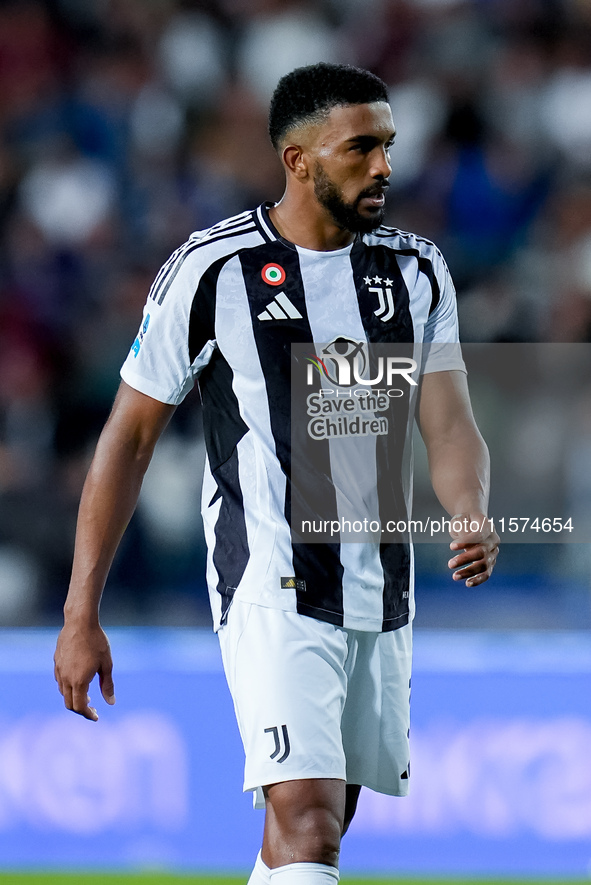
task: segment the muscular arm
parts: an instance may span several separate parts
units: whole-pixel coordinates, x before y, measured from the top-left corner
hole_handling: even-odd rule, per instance
[[[454,580],[466,580],[467,586],[474,586],[487,580],[492,572],[498,552],[498,537],[486,519],[489,493],[489,458],[487,448],[475,423],[470,403],[466,377],[462,371],[427,373],[422,379],[419,406],[419,425],[427,450],[432,485],[441,503],[450,515],[468,526],[473,521],[483,526],[482,531],[451,531],[454,539],[450,545],[451,551],[461,551],[447,563],[454,571]]]
[[[90,719],[98,719],[96,710],[89,706],[88,687],[95,675],[99,675],[101,691],[107,703],[115,703],[111,673],[112,665],[108,641],[99,624],[99,604],[108,573],[120,541],[136,506],[143,478],[158,439],[174,412],[174,407],[159,402],[134,390],[123,382],[118,392],[113,409],[100,437],[83,490],[78,517],[72,575],[64,610],[64,626],[59,637],[55,657],[55,676],[66,707]]]

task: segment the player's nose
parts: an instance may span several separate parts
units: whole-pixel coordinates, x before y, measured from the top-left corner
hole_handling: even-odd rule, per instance
[[[392,169],[388,151],[384,148],[375,151],[372,161],[371,173],[373,178],[380,179],[378,178],[386,179],[390,176]]]

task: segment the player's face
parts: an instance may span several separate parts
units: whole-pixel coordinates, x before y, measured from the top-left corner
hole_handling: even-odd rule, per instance
[[[385,196],[391,171],[389,149],[394,141],[395,131],[390,108],[385,101],[362,105],[351,105],[334,108],[325,122],[318,126],[316,142],[311,152],[314,162],[314,191],[317,199],[339,227],[352,232],[370,232],[381,224],[385,211]]]

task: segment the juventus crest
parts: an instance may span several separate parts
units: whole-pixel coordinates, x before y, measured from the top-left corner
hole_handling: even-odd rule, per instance
[[[368,291],[377,295],[379,304],[374,313],[376,317],[380,318],[382,322],[388,322],[394,317],[394,302],[392,290],[393,280],[387,278],[383,280],[378,275],[372,278],[365,276],[364,281],[368,287]],[[375,285],[371,285],[372,281]]]

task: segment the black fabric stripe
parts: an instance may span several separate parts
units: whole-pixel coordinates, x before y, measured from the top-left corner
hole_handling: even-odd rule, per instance
[[[200,243],[205,243],[223,234],[229,234],[239,228],[255,223],[254,212],[249,212],[242,215],[214,225],[206,231],[198,238]]]
[[[261,222],[259,218],[258,210],[253,213],[253,219],[262,237],[264,238],[265,242],[270,243],[274,241],[273,239],[265,229]],[[265,218],[266,223],[270,224],[268,217],[267,215]]]
[[[314,518],[314,512],[331,514],[328,518],[336,518],[337,512],[335,489],[330,479],[330,458],[328,441],[312,441],[307,432],[306,399],[290,401],[292,363],[291,344],[312,342],[297,250],[276,241],[270,244],[240,252],[240,259],[249,300],[256,345],[266,386],[272,430],[277,456],[287,481],[284,515],[292,528],[300,524],[299,519]],[[294,575],[305,582],[306,591],[296,590],[297,610],[323,620],[342,625],[343,621],[342,566],[340,560],[340,544],[309,544],[298,542],[292,531],[293,543]],[[258,316],[277,293],[277,288],[264,281],[261,274],[262,268],[272,261],[282,266],[287,276],[280,288],[301,315],[301,319],[259,321]],[[292,474],[309,479],[305,491],[302,495],[291,485]],[[310,454],[312,444],[315,448],[313,459]]]
[[[199,384],[203,405],[204,438],[211,472],[217,485],[216,493],[210,502],[210,507],[220,496],[222,500],[214,531],[215,537],[213,560],[219,578],[217,588],[222,598],[222,621],[226,613],[249,560],[249,551],[243,501],[239,479],[237,445],[249,429],[240,415],[238,402],[232,386],[233,376],[231,367],[216,348],[211,359],[200,375]],[[201,351],[205,343],[215,337],[215,310],[217,283],[222,268],[237,252],[220,259],[211,266],[202,277],[194,297],[189,321],[189,354],[192,362]]]
[[[155,301],[168,274],[178,261],[180,265],[184,256],[188,251],[192,251],[196,245],[201,245],[209,241],[212,236],[223,231],[225,225],[230,226],[229,222],[219,223],[207,231],[200,237],[193,236],[172,253],[172,254],[160,269],[151,287],[148,297]],[[232,226],[247,224],[247,217],[249,213],[245,213],[243,217],[238,220],[234,219]]]
[[[204,438],[210,467],[217,489],[210,506],[221,496],[222,501],[214,532],[215,536],[213,560],[218,576],[217,589],[222,598],[222,615],[224,616],[248,563],[250,554],[248,544],[244,507],[238,472],[238,443],[249,430],[240,415],[238,402],[232,387],[233,373],[227,362],[217,349],[199,379],[199,383],[203,405]]]
[[[217,286],[219,275],[224,266],[239,253],[240,248],[233,252],[221,257],[211,264],[201,277],[191,305],[188,338],[189,359],[191,365],[202,350],[206,343],[216,337],[215,328],[215,313]]]
[[[432,296],[429,312],[429,316],[437,307],[440,300],[440,286],[434,271],[432,261],[420,254],[420,251],[412,248],[406,249],[395,249],[397,255],[412,256],[417,258],[419,269],[428,279],[431,286]]]
[[[412,238],[418,243],[424,244],[432,249],[443,259],[443,255],[438,246],[432,241],[414,234],[399,229],[382,226],[370,235],[384,239],[392,239],[393,236],[399,236],[402,240]]]
[[[408,348],[396,348],[396,356],[407,354],[412,357],[414,337],[409,294],[393,251],[384,246],[359,243],[354,246],[351,255],[354,281],[358,295],[361,319],[368,339],[372,344],[405,344]],[[408,518],[403,486],[403,459],[409,415],[410,388],[405,387],[405,396],[391,399],[387,416],[389,423],[389,435],[376,437],[376,453],[379,515],[382,526],[386,526],[388,520],[404,520]],[[380,559],[384,574],[382,630],[388,631],[409,623],[409,590],[411,555],[408,536],[394,534],[388,537],[389,543],[380,543]],[[391,279],[395,310],[393,318],[386,323],[374,315],[378,302],[375,293],[369,293],[365,278]],[[375,377],[378,353],[371,346],[370,377]]]
[[[254,213],[252,210],[247,210],[242,213],[220,221],[214,224],[208,229],[211,233],[230,228],[243,223],[248,220],[249,216],[252,217]]]
[[[156,300],[157,293],[160,289],[162,281],[165,279],[169,271],[174,265],[176,261],[181,255],[184,249],[186,249],[191,241],[188,241],[176,250],[172,254],[160,269],[149,291],[148,298],[152,300]]]
[[[230,457],[213,472],[222,500],[215,528],[215,544],[213,552],[213,562],[219,577],[217,589],[222,599],[221,623],[223,624],[235,592],[242,577],[249,559],[249,552],[244,515],[244,506],[240,489],[238,467],[238,453],[235,447]]]
[[[185,260],[191,253],[200,248],[222,240],[249,234],[257,230],[256,224],[251,224],[247,227],[241,228],[238,230],[230,230],[197,242],[184,250],[173,263],[168,271],[161,281],[159,285],[155,287],[149,297],[161,305]]]
[[[383,594],[383,614],[382,631],[387,632],[408,625],[410,614],[409,610],[410,592],[411,560],[411,550],[408,541],[401,543],[380,544],[380,557],[385,576],[385,584]]]
[[[163,303],[164,299],[176,277],[182,265],[185,258],[198,247],[194,246],[186,250],[178,259],[169,271],[165,279],[163,279],[157,291],[154,292],[153,299],[160,305]]]
[[[413,256],[417,258],[420,271],[426,275],[430,283],[432,291],[432,298],[429,312],[429,316],[437,307],[440,300],[440,287],[433,266],[433,262],[419,250],[411,247],[403,248],[392,246],[391,247],[396,254]],[[389,233],[375,232],[372,235],[382,239],[390,239],[394,236],[398,235],[404,238],[403,232],[393,228],[387,228],[383,227],[380,231],[385,231]],[[442,254],[438,248],[430,241],[413,235],[416,242],[425,244],[432,249],[439,257],[445,267],[445,261]]]
[[[212,474],[230,458],[238,443],[249,429],[240,414],[238,402],[232,386],[233,372],[227,361],[216,348],[210,361],[199,377],[199,386],[203,404],[204,438]]]
[[[409,294],[395,255],[396,251],[383,245],[370,245],[358,240],[351,251],[351,260],[355,285],[359,300],[359,307],[363,324],[369,341],[380,343],[414,343],[414,328],[411,315]],[[388,322],[384,322],[374,314],[378,306],[378,300],[374,293],[368,293],[369,286],[365,282],[366,277],[372,279],[371,286],[375,277],[383,280],[390,279],[394,282],[391,287],[395,306],[394,317]]]
[[[229,459],[236,446],[248,429],[240,414],[238,401],[233,389],[233,372],[226,360],[217,348],[199,376],[199,386],[203,403],[205,443],[212,472]],[[218,279],[223,267],[238,254],[240,250],[215,261],[202,276],[193,300],[190,313],[188,343],[189,357],[191,365],[207,342],[215,338],[215,315]]]

